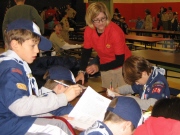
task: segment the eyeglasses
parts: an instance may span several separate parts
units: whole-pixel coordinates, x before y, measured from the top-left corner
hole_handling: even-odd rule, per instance
[[[94,22],[92,23],[98,23],[103,22],[107,20],[107,17],[103,17],[103,18],[95,20],[91,20]]]

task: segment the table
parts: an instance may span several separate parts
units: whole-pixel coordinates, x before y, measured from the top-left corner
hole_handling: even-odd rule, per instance
[[[127,41],[135,43],[133,42],[139,42],[144,43],[145,47],[146,50],[146,46],[149,45],[151,46],[151,49],[153,45],[156,46],[156,43],[162,41],[169,41],[173,40],[169,38],[164,38],[152,37],[144,36],[130,35],[125,35],[126,42]]]
[[[179,36],[180,34],[180,32],[179,31],[175,31],[161,30],[152,30],[138,29],[128,29],[129,32],[135,32],[141,34],[139,35],[143,35],[143,33],[147,33],[158,34],[171,35]]]
[[[133,56],[134,55],[143,57],[152,63],[153,63],[157,65],[170,66],[168,67],[180,68],[180,53],[174,53],[164,52],[153,50],[135,50],[137,51],[132,51]]]

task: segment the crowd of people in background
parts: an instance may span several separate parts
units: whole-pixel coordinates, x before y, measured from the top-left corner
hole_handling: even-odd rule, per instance
[[[48,7],[44,7],[40,13],[40,15],[44,22],[45,26],[45,34],[46,36],[50,36],[51,33],[54,28],[54,25],[58,23],[56,22],[61,22],[62,24],[62,31],[61,33],[64,39],[64,40],[68,41],[69,39],[69,29],[70,27],[74,27],[76,24],[75,20],[76,14],[77,13],[73,8],[72,9],[70,4],[68,4],[67,3],[66,8],[64,11],[60,11],[58,7],[54,7],[50,6],[47,8]]]
[[[138,29],[144,29],[151,30],[155,28],[158,30],[163,29],[161,30],[178,31],[180,30],[180,26],[178,18],[178,12],[172,10],[172,7],[164,8],[166,7],[160,7],[160,9],[158,13],[157,12],[157,17],[158,23],[157,21],[157,26],[153,26],[153,18],[151,14],[151,10],[149,9],[145,9],[145,14],[144,19],[138,16],[136,21],[135,28]],[[121,15],[121,14],[118,8],[115,8],[114,13],[112,19],[112,21],[118,25],[122,29],[125,34],[128,34],[128,26],[126,22],[125,21],[125,17]],[[152,35],[148,35],[146,36],[150,36]],[[174,38],[173,36],[172,38]]]

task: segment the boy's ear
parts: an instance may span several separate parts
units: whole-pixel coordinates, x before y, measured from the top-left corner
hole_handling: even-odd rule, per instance
[[[131,125],[132,125],[131,121],[125,121],[124,124],[123,131],[128,130],[130,128],[131,130]]]
[[[12,50],[14,50],[18,49],[19,45],[18,41],[16,40],[12,40],[10,44],[11,44]]]

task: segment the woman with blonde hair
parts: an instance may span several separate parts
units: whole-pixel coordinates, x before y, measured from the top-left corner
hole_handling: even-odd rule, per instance
[[[102,87],[109,88],[109,85],[111,81],[112,87],[120,86],[124,84],[126,84],[125,83],[122,76],[122,68],[121,68],[126,58],[130,56],[131,54],[130,50],[128,48],[125,43],[125,37],[123,32],[119,26],[111,21],[111,17],[109,12],[107,8],[104,3],[100,2],[96,2],[91,4],[90,4],[87,9],[85,18],[87,25],[87,26],[84,33],[84,41],[83,46],[84,48],[82,52],[80,70],[78,76],[76,77],[76,81],[81,80],[83,84],[84,82],[84,75],[85,73],[90,74],[94,74],[100,70],[101,72],[102,83]],[[88,61],[91,55],[92,49],[93,49],[97,52],[96,63],[88,66]]]

